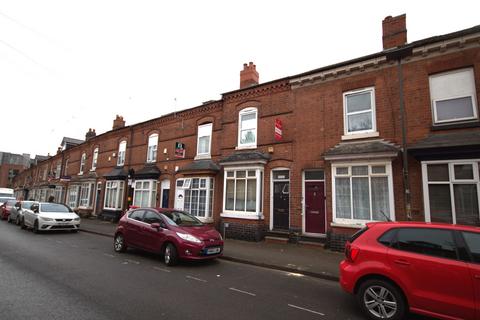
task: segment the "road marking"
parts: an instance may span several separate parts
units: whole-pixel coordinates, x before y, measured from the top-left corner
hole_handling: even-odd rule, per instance
[[[186,276],[186,278],[194,280],[201,282],[207,282],[207,280],[202,279],[191,276]]]
[[[111,254],[105,253],[103,253],[103,255],[109,257],[114,258],[115,256]]]
[[[168,270],[163,268],[157,267],[156,266],[152,268],[155,269],[155,270],[169,273],[172,271],[170,270]]]
[[[63,244],[63,241],[56,240],[55,242],[59,244]]]
[[[256,296],[256,294],[252,293],[237,289],[232,287],[233,288],[229,288],[230,290],[245,294],[252,296]]]
[[[140,262],[133,260],[126,259],[125,261],[128,263],[131,263],[139,265],[140,263]]]
[[[308,312],[316,314],[323,316],[325,316],[325,314],[315,311],[301,307],[290,304],[288,304],[288,306],[294,308],[302,310]]]
[[[71,244],[73,245],[69,245],[74,248],[79,248],[79,246],[74,244]]]

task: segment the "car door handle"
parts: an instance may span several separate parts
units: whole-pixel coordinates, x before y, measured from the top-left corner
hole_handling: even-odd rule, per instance
[[[394,260],[395,263],[401,265],[408,266],[411,264],[408,261],[400,259],[396,259],[398,260]]]

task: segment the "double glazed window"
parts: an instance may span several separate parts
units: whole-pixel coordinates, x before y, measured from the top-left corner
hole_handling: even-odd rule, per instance
[[[478,119],[476,93],[474,77],[473,68],[469,68],[433,75],[429,79],[433,119],[435,124],[439,124],[452,122]]]
[[[58,162],[56,166],[55,173],[55,178],[58,179],[60,178],[61,172],[61,162]]]
[[[480,186],[479,171],[479,160],[458,160],[449,162],[435,161],[422,163],[422,168],[424,180],[424,190],[426,221],[471,225],[480,225],[479,208],[480,204],[478,195]]]
[[[242,110],[239,114],[239,124],[238,143],[238,147],[256,147],[257,143],[257,108],[249,108]]]
[[[86,153],[83,153],[81,157],[80,168],[79,174],[83,174],[85,167],[86,157]]]
[[[91,207],[92,205],[94,184],[92,183],[83,183],[80,187],[80,194],[79,207],[86,208]]]
[[[91,171],[95,171],[96,170],[98,157],[99,149],[97,148],[95,148],[93,153],[92,166]]]
[[[212,217],[213,199],[213,190],[214,178],[191,178],[191,182],[183,185],[185,191],[184,202],[184,210],[195,216],[200,217]]]
[[[77,185],[73,185],[69,187],[68,194],[67,203],[69,207],[73,208],[77,207],[78,196],[78,192],[79,186]]]
[[[332,165],[334,208],[334,221],[340,223],[362,223],[370,221],[382,221],[386,220],[386,216],[390,218],[394,216],[393,211],[392,175],[390,163],[374,163],[370,164],[346,165]]]
[[[156,203],[157,181],[153,180],[137,180],[135,183],[135,187],[133,205],[140,207],[155,207]]]
[[[197,156],[202,157],[209,157],[211,153],[211,145],[212,127],[212,123],[209,123],[198,126],[198,131],[197,152]]]
[[[344,103],[344,126],[346,135],[362,133],[374,132],[376,131],[375,108],[375,93],[374,88],[368,88],[364,89],[343,93]]]
[[[126,141],[122,141],[119,145],[118,155],[117,160],[117,166],[123,166],[125,163],[125,158],[127,142]]]
[[[147,161],[148,163],[152,163],[156,162],[157,156],[158,135],[159,134],[153,134],[149,136],[148,142],[147,157]]]
[[[224,211],[227,211],[239,213],[260,213],[262,209],[262,191],[263,171],[260,169],[251,168],[253,169],[239,170],[225,169],[225,192]]]
[[[105,209],[120,210],[122,209],[123,198],[124,188],[124,181],[119,181],[113,180],[115,181],[106,181],[105,190],[105,194],[104,207]]]

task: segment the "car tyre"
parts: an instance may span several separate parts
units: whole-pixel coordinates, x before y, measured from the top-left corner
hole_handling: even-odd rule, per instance
[[[11,223],[11,221],[10,214],[7,218],[7,223]]]
[[[18,215],[15,222],[17,226],[21,224],[21,220],[19,216]]]
[[[23,217],[20,223],[20,225],[21,229],[25,230],[26,228],[25,221]]]
[[[168,243],[165,248],[164,253],[164,261],[167,266],[173,266],[177,264],[178,262],[178,255],[176,247],[172,243]]]
[[[37,219],[34,223],[33,229],[33,233],[39,234],[38,233],[40,232],[38,224],[38,220]]]
[[[370,279],[361,284],[356,295],[357,302],[365,315],[370,319],[383,319],[396,320],[403,319],[407,311],[407,305],[403,294],[397,287],[389,282],[379,279]]]
[[[127,248],[124,237],[122,234],[119,233],[115,235],[114,240],[114,251],[120,253],[125,252]]]

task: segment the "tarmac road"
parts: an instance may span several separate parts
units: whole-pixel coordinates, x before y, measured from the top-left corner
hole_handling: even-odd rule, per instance
[[[296,319],[363,319],[354,304],[353,298],[343,293],[336,282],[220,260],[203,263],[183,263],[175,267],[166,267],[159,256],[131,250],[124,254],[118,254],[113,251],[112,239],[88,233],[62,233],[34,234],[2,221],[0,227],[0,318],[4,320],[13,319],[220,319]]]

